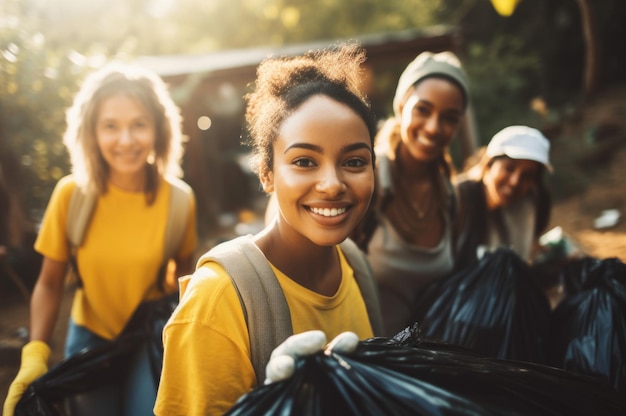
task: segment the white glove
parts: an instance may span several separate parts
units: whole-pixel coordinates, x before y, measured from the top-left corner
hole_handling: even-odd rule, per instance
[[[324,349],[327,354],[334,352],[347,353],[355,350],[359,341],[358,336],[353,332],[344,332],[338,335],[325,347],[327,340],[325,334],[319,330],[312,330],[291,336],[273,350],[266,368],[266,379],[264,384],[268,384],[290,378],[293,374],[295,370],[295,364],[296,358],[314,354]]]

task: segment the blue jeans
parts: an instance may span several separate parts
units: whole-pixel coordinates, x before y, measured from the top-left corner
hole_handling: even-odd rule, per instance
[[[157,388],[153,379],[146,343],[139,347],[128,368],[128,372],[118,385],[106,385],[85,393],[77,395],[69,399],[67,404],[71,416],[104,416],[117,415],[140,416],[147,415],[154,416],[153,409],[156,398]],[[111,342],[96,335],[84,327],[77,325],[70,318],[65,348],[65,358],[74,355],[86,348],[91,348]]]
[[[110,343],[111,341],[104,339],[93,333],[86,328],[78,325],[70,317],[67,333],[64,352],[64,357],[68,358],[79,353],[84,349],[89,349]]]

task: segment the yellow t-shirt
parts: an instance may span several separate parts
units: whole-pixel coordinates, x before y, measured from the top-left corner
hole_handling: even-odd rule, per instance
[[[171,185],[163,179],[153,204],[148,205],[143,192],[127,192],[110,185],[107,192],[99,197],[90,222],[85,234],[84,243],[77,251],[76,258],[83,286],[75,292],[71,314],[75,322],[106,339],[113,339],[119,334],[140,302],[160,298],[164,294],[157,288],[157,274],[163,260],[164,240]],[[44,256],[59,261],[68,261],[71,252],[66,234],[66,223],[71,196],[76,184],[69,175],[59,181],[50,199],[35,246],[36,250]],[[195,227],[195,203],[192,202],[186,231],[176,257],[183,258],[193,255],[197,242]]]
[[[250,346],[247,329],[238,295],[225,270],[216,262],[209,262],[200,266],[190,279],[181,279],[181,302],[165,327],[163,336],[165,349],[162,375],[155,408],[155,415],[221,415],[231,407],[238,398],[256,386],[256,378],[250,357]],[[298,284],[273,267],[274,272],[285,295],[290,311],[294,334],[314,329],[321,329],[330,340],[343,331],[353,331],[362,339],[371,338],[373,334],[365,304],[351,268],[345,259],[340,249],[342,279],[337,293],[330,297],[321,295]]]

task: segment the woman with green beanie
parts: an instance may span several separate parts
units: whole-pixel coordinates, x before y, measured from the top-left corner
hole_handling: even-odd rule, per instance
[[[386,336],[392,336],[414,322],[415,302],[421,292],[428,284],[449,274],[453,269],[452,231],[456,206],[450,179],[453,170],[449,154],[449,146],[460,126],[469,102],[468,79],[456,56],[450,52],[435,53],[425,52],[417,56],[406,68],[400,77],[393,102],[394,115],[384,123],[376,138],[377,182],[376,199],[370,212],[353,237],[367,254],[378,283]]]

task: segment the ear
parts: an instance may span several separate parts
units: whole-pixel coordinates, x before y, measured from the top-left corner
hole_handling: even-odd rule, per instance
[[[402,111],[404,107],[404,101],[406,100],[402,100],[399,104],[398,102],[397,108],[395,109],[394,116],[398,119],[402,118],[401,117]]]
[[[272,193],[274,190],[274,179],[273,172],[265,166],[263,166],[259,175],[259,178],[262,186],[265,193]]]
[[[403,109],[404,109],[405,105],[407,102],[411,93],[415,87],[411,85],[411,87],[407,89],[407,90],[395,109],[395,114],[396,118],[401,119]]]

